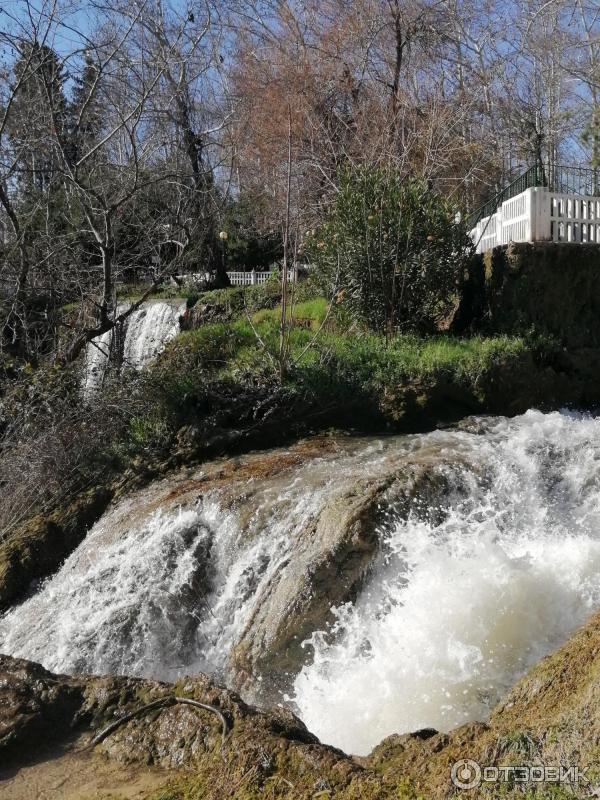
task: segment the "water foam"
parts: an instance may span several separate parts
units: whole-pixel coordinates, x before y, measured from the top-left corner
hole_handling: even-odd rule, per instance
[[[386,735],[430,726],[445,730],[467,720],[483,719],[507,687],[542,655],[557,647],[600,602],[600,420],[591,417],[531,412],[516,419],[482,420],[464,429],[416,436],[340,443],[339,454],[312,460],[288,472],[255,479],[239,486],[237,500],[225,503],[217,488],[179,509],[177,498],[157,511],[152,489],[146,495],[147,513],[134,496],[106,514],[62,567],[35,595],[0,619],[0,651],[35,660],[56,671],[122,673],[172,679],[201,670],[230,681],[230,655],[275,577],[292,568],[308,520],[314,520],[328,500],[362,480],[396,473],[409,461],[426,460],[445,480],[433,510],[429,498],[416,498],[408,517],[392,499],[380,531],[381,547],[357,600],[334,609],[335,624],[314,633],[305,644],[306,662],[297,676],[291,676],[286,701],[321,739],[355,753],[366,753]]]
[[[428,520],[415,513],[389,527],[383,554],[358,600],[335,610],[336,622],[329,630],[315,633],[307,643],[314,656],[294,681],[293,703],[304,721],[322,740],[363,755],[388,734],[430,727],[446,731],[468,720],[484,720],[499,697],[531,664],[564,641],[569,632],[600,604],[600,421],[566,415],[531,412],[517,420],[500,422],[484,436],[470,438],[475,462],[486,466],[483,474],[461,474],[469,482],[469,491],[448,499],[444,520]]]
[[[177,335],[180,329],[179,318],[184,308],[165,301],[156,300],[145,303],[124,321],[124,339],[121,353],[116,353],[114,330],[110,330],[87,344],[82,389],[84,398],[90,399],[101,389],[108,364],[115,360],[122,366],[139,370],[145,367],[163,351],[167,343]],[[115,312],[117,316],[127,309],[126,305],[120,304]]]
[[[168,342],[177,335],[180,329],[179,318],[181,311],[178,306],[163,301],[155,301],[146,304],[132,314],[128,322],[124,345],[123,361],[124,365],[137,369],[141,369],[160,354]]]

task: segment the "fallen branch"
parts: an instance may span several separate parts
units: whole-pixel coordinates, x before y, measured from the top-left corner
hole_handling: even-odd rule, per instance
[[[187,698],[175,696],[173,700],[177,703],[184,704],[206,710],[216,715],[222,723],[222,745],[224,745],[229,729],[228,723],[222,712],[217,708],[211,705]]]
[[[222,726],[222,746],[224,745],[229,729],[228,723],[222,712],[216,707],[194,700],[188,698],[173,696],[168,696],[157,700],[143,706],[119,718],[107,726],[96,735],[91,742],[85,749],[92,748],[101,742],[120,727],[135,718],[151,711],[166,708],[178,704],[183,704],[187,705],[211,712],[219,718]]]

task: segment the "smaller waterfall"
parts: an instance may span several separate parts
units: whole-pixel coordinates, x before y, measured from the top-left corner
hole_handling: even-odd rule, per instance
[[[84,398],[89,399],[100,390],[108,364],[112,362],[119,366],[138,370],[143,368],[161,353],[168,341],[175,337],[179,331],[179,317],[182,312],[181,305],[162,301],[150,301],[132,313],[123,324],[124,334],[122,348],[119,347],[113,330],[108,331],[90,342],[87,347],[85,361],[85,369],[82,387]],[[117,316],[126,310],[127,306],[119,305],[116,312]]]
[[[180,307],[166,302],[156,301],[143,306],[131,315],[127,325],[124,344],[123,361],[123,366],[139,369],[143,368],[158,355],[162,352],[167,342],[176,336],[179,331],[179,317],[182,312]]]
[[[93,396],[98,392],[102,385],[106,367],[110,359],[113,342],[113,331],[112,329],[88,343],[85,355],[85,364],[82,391],[85,399],[89,398]]]

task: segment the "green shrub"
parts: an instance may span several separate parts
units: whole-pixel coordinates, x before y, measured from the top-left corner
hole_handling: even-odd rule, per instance
[[[267,269],[283,255],[283,242],[280,230],[262,230],[257,221],[257,216],[264,216],[264,212],[260,207],[260,203],[255,197],[241,196],[229,203],[225,210],[223,225],[228,234],[227,245],[227,269],[234,270]]]
[[[342,175],[339,191],[324,225],[306,244],[308,256],[328,295],[337,290],[337,300],[348,305],[356,317],[365,321],[372,329],[390,336],[395,330],[430,333],[453,308],[466,262],[472,251],[472,243],[463,224],[457,220],[456,209],[440,196],[429,190],[425,182],[402,180],[398,175],[380,170],[363,169]]]
[[[281,288],[279,282],[269,280],[263,284],[243,287],[239,286],[213,290],[202,293],[199,298],[200,304],[208,304],[223,305],[235,316],[239,316],[246,310],[253,312],[265,308],[274,308],[281,302]]]

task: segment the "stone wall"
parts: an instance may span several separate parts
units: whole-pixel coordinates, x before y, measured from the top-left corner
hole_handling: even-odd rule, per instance
[[[519,334],[535,333],[553,336],[568,347],[600,347],[600,244],[540,243],[524,243],[498,247],[475,257],[468,274],[464,294],[454,322],[454,329],[459,333],[472,332]]]

